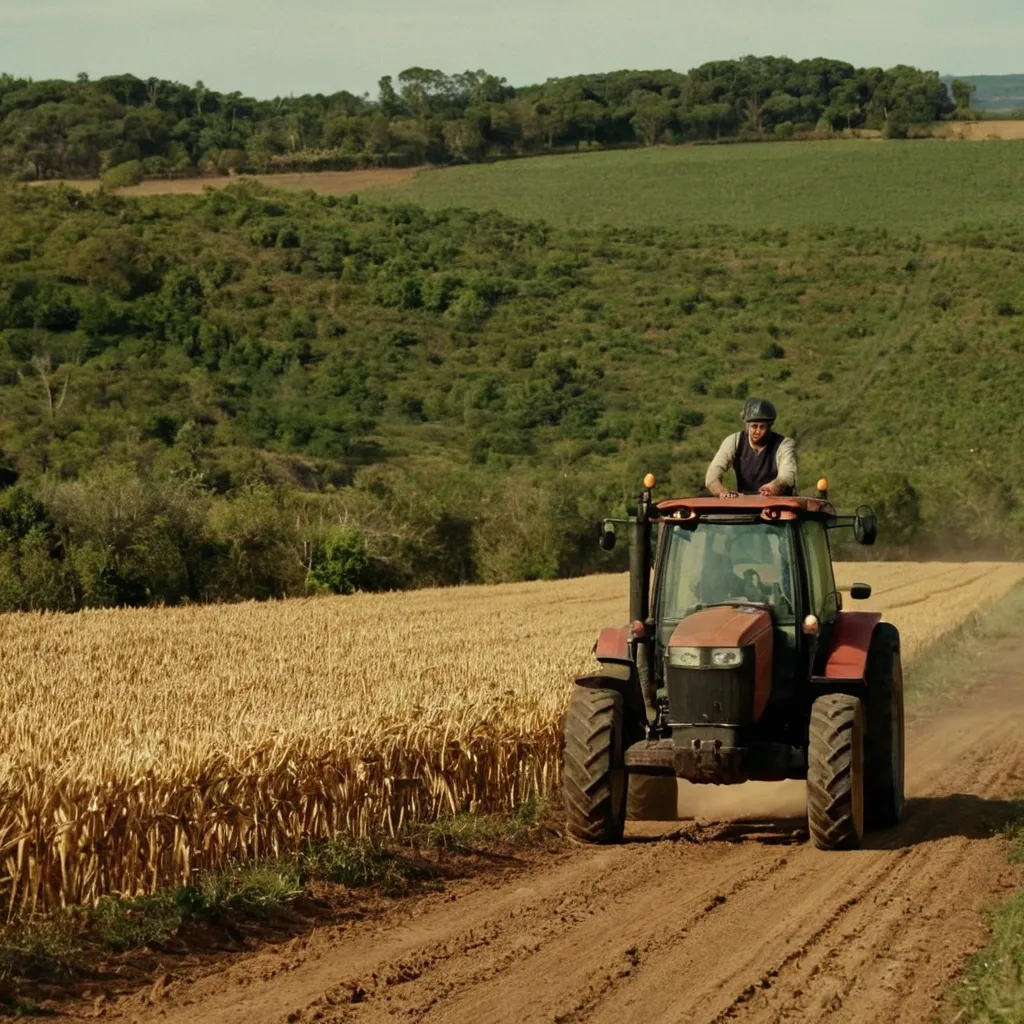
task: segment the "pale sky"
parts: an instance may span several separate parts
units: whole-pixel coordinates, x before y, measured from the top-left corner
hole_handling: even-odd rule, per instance
[[[1024,3],[1020,0],[729,0],[517,0],[503,5],[491,0],[0,0],[0,71],[37,78],[133,73],[143,78],[152,75],[262,97],[344,89],[376,95],[378,78],[417,65],[451,72],[483,68],[519,86],[571,74],[629,68],[686,70],[705,61],[747,55],[827,56],[869,66],[905,63],[957,74],[1024,72]]]

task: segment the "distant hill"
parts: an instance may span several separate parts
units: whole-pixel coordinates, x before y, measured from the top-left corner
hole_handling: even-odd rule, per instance
[[[977,110],[992,113],[1012,113],[1016,111],[1024,111],[1024,74],[1013,74],[1009,75],[944,76],[943,80],[949,87],[956,76],[976,86],[973,106]]]

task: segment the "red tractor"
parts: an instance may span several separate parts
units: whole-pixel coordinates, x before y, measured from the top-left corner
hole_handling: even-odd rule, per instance
[[[827,482],[821,480],[817,497],[708,497],[653,501],[654,477],[648,476],[633,515],[601,524],[601,547],[614,547],[616,522],[627,525],[630,543],[630,626],[603,630],[594,649],[601,669],[576,680],[565,720],[563,784],[570,832],[582,841],[611,844],[622,840],[630,776],[667,776],[699,783],[730,784],[753,780],[806,779],[809,832],[816,846],[825,849],[857,847],[866,830],[898,824],[904,801],[904,704],[899,632],[874,612],[846,611],[834,580],[829,534],[836,529],[851,527],[858,543],[872,545],[876,534],[875,515],[865,507],[852,516],[839,516],[827,497]],[[871,597],[868,584],[853,584],[848,595],[854,601]]]

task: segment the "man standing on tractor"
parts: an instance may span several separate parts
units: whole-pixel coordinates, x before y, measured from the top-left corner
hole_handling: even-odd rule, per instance
[[[742,416],[746,429],[726,438],[708,468],[705,481],[706,488],[715,496],[728,498],[759,494],[766,497],[795,494],[797,463],[795,441],[777,433],[772,429],[777,416],[775,408],[770,401],[759,398],[748,398],[745,404]],[[731,490],[723,484],[724,475],[729,468],[734,468],[737,482],[736,490]]]

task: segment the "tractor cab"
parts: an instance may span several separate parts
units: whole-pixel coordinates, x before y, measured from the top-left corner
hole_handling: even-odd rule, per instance
[[[585,703],[600,689],[618,695],[624,793],[629,775],[669,775],[700,783],[730,784],[749,780],[811,779],[815,769],[815,715],[838,701],[846,715],[860,716],[857,741],[861,778],[872,796],[867,805],[861,789],[840,844],[859,842],[865,823],[892,823],[902,805],[903,745],[902,675],[898,632],[874,613],[845,610],[834,579],[829,534],[850,527],[861,544],[875,540],[874,516],[867,507],[841,517],[827,498],[827,483],[821,480],[816,497],[652,499],[653,478],[648,476],[637,506],[625,522],[630,536],[630,625],[602,631],[595,649],[602,671],[577,680],[574,701]],[[574,718],[567,715],[566,791],[571,811],[575,796],[569,727]],[[817,831],[811,814],[812,833],[818,845],[836,845],[837,831],[827,824]],[[601,528],[602,547],[613,546],[616,521],[606,519]],[[859,583],[850,589],[851,599],[870,597],[870,587]]]
[[[721,706],[722,672],[737,671],[751,680],[742,692],[757,705],[757,719],[772,729],[785,728],[788,704],[797,695],[799,681],[810,674],[817,655],[825,649],[842,602],[835,584],[827,530],[840,521],[826,499],[766,499],[761,497],[740,499],[698,499],[687,503],[665,502],[657,506],[659,532],[652,599],[652,647],[647,690],[660,712],[679,719],[673,708],[686,695],[685,717],[699,723],[729,716]],[[676,670],[687,667],[705,667],[720,674],[707,677],[703,688],[710,706],[703,707],[692,677]],[[857,594],[871,594],[865,585]]]

